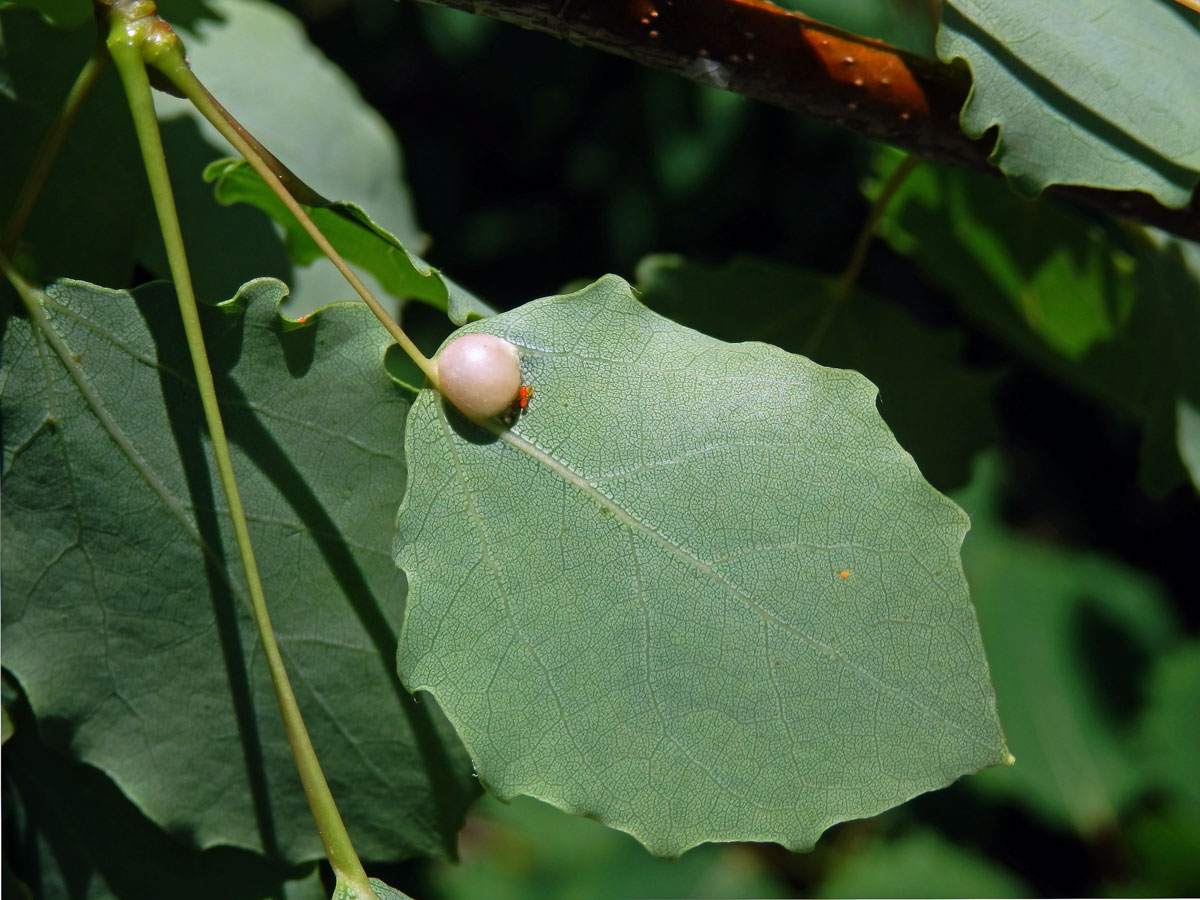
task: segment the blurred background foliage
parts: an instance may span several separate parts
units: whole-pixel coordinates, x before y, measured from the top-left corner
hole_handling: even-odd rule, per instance
[[[1200,336],[1200,264],[1196,247],[1118,228],[1085,212],[1016,199],[1000,181],[922,166],[889,209],[853,295],[840,302],[831,289],[895,154],[828,126],[541,35],[441,8],[379,0],[288,0],[312,41],[343,69],[399,138],[414,216],[395,228],[420,229],[426,258],[500,309],[615,271],[638,285],[650,307],[722,338],[769,340],[828,364],[860,368],[881,386],[881,411],[934,484],[953,495],[973,517],[964,558],[1016,767],[985,772],[875,818],[834,827],[811,854],[793,855],[773,846],[702,847],[673,862],[653,859],[629,837],[527,800],[505,806],[485,797],[461,835],[461,863],[373,861],[367,869],[420,898],[521,897],[1167,896],[1200,894],[1199,623],[1194,565],[1200,538],[1200,504],[1175,447],[1175,403],[1196,402],[1197,367],[1168,345]],[[61,871],[46,896],[122,896],[110,852],[89,822],[116,807],[151,855],[182,851],[131,807],[99,772],[43,753],[31,729],[18,730],[5,753],[6,860],[52,857]],[[931,5],[921,0],[788,0],[788,7],[922,52],[932,45]],[[81,237],[73,274],[111,284],[154,275],[153,251],[127,257]],[[198,172],[210,160],[178,120],[166,128],[180,191],[211,204]],[[281,878],[268,864],[210,851],[171,864],[211,877]],[[439,313],[413,305],[403,315],[431,347],[450,329]],[[293,275],[289,261],[247,253],[247,274]],[[270,231],[254,211],[235,207],[220,227]],[[296,871],[288,897],[320,894],[313,872]],[[162,10],[177,21],[208,15],[198,6],[164,0]],[[96,191],[137,191],[135,171],[128,185],[92,179]],[[70,812],[60,790],[79,782]]]

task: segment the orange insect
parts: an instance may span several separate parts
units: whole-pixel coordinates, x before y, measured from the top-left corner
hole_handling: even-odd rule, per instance
[[[506,412],[503,416],[503,420],[507,426],[511,426],[516,422],[517,418],[524,413],[528,405],[533,392],[532,386],[526,385],[521,385]]]

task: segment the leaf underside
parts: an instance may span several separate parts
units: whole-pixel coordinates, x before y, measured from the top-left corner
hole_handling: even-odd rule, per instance
[[[875,411],[875,386],[857,373],[820,366],[762,343],[726,344],[662,319],[638,303],[626,283],[611,275],[576,295],[547,298],[463,329],[498,334],[519,346],[534,400],[512,428],[493,435],[466,422],[427,390],[410,413],[405,449],[413,477],[399,517],[394,556],[411,582],[398,658],[406,685],[433,693],[469,748],[482,780],[503,799],[526,793],[630,832],[656,854],[672,857],[703,841],[768,840],[803,850],[836,821],[871,815],[973,770],[1007,760],[983,653],[958,554],[968,521],[956,506],[925,483]]]
[[[136,469],[30,320],[11,317],[4,338],[0,390],[4,424],[3,663],[18,678],[51,744],[101,769],[158,825],[203,847],[229,843],[297,862],[321,856],[250,615],[173,297],[161,284],[131,294],[62,281],[48,288],[45,308],[73,363],[143,467]],[[202,312],[226,429],[276,632],[309,730],[360,852],[373,858],[447,854],[474,789],[460,748],[400,687],[392,663],[397,623],[386,610],[404,591],[387,549],[394,506],[406,477],[399,432],[409,403],[380,367],[389,338],[361,304],[329,307],[299,326],[277,315],[283,284],[266,279],[248,284],[234,301]]]
[[[967,135],[977,138],[996,125],[1000,131],[991,159],[1023,194],[1035,195],[1051,184],[1089,185],[1109,189],[1146,191],[1169,207],[1186,207],[1200,178],[1200,31],[1184,20],[1189,14],[1168,0],[974,0],[946,0],[937,41],[938,57],[948,62],[961,57],[970,66],[975,83],[960,118]]]

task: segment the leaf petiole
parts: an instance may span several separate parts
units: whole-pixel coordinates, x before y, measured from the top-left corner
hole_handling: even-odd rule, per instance
[[[38,196],[61,149],[63,142],[84,102],[94,89],[110,60],[110,56],[102,45],[97,44],[88,60],[84,65],[55,116],[36,155],[0,236],[0,254],[11,257],[32,212]]]
[[[905,156],[890,176],[871,206],[858,234],[847,265],[830,287],[830,302],[805,342],[804,353],[810,356],[820,344],[829,328],[852,294],[865,262],[878,223],[893,197],[923,158],[910,154]]]
[[[247,161],[296,219],[301,226],[359,295],[399,345],[420,369],[435,389],[440,389],[436,366],[421,351],[385,309],[312,221],[285,182],[287,170],[275,160],[213,96],[189,68],[180,47],[176,45],[156,47],[146,58],[147,64],[155,67],[229,142]]]
[[[106,43],[125,89],[166,248],[190,354],[220,478],[246,580],[257,629],[291,749],[322,843],[344,897],[365,900],[376,897],[353,847],[316,756],[288,678],[270,620],[216,394],[213,377],[204,344],[200,321],[150,88],[146,62],[165,56],[182,59],[181,42],[148,0],[121,0],[99,6],[110,25]]]

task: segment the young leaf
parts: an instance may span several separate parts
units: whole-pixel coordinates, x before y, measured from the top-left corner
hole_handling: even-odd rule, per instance
[[[371,220],[361,208],[349,203],[336,202],[327,207],[306,209],[312,220],[330,242],[347,261],[361,267],[375,277],[389,293],[398,298],[420,300],[446,312],[455,324],[463,324],[471,319],[495,314],[491,308],[406,249],[400,241]],[[284,227],[289,252],[298,263],[307,264],[323,257],[322,252],[257,174],[242,160],[218,160],[205,170],[205,179],[214,183],[215,194],[220,202],[227,204],[242,202],[256,206]]]
[[[184,20],[180,0],[162,0],[159,8],[183,37],[192,69],[224,106],[315,191],[369,208],[374,219],[406,246],[420,249],[426,240],[418,227],[404,176],[401,148],[392,130],[351,81],[308,39],[301,21],[277,5],[250,0],[217,0],[209,4],[210,16]],[[298,316],[335,300],[355,298],[352,289],[329,263],[291,266],[276,228],[250,208],[230,209],[219,205],[200,176],[210,162],[231,155],[230,146],[187,100],[156,92],[155,105],[160,117],[198,297],[214,303],[232,295],[238,286],[256,275],[272,274],[289,285],[288,311]],[[141,260],[145,266],[164,278],[170,276],[158,231],[146,228]],[[377,286],[368,273],[361,273],[373,290]]]
[[[205,847],[227,843],[301,862],[321,855],[241,588],[224,511],[173,299],[162,285],[129,294],[63,281],[49,288],[44,309],[90,399],[27,318],[10,318],[3,344],[4,496],[3,590],[4,662],[20,681],[38,718],[58,722],[59,747],[106,772],[154,822]],[[387,554],[388,533],[405,477],[402,443],[408,396],[385,377],[381,364],[389,338],[361,303],[329,307],[299,325],[276,314],[284,285],[265,279],[249,284],[234,301],[203,311],[219,397],[279,643],[317,751],[360,853],[373,859],[446,854],[474,789],[461,750],[425,708],[406,695],[394,674],[395,611],[404,587]]]
[[[759,840],[807,849],[831,823],[872,814],[1007,757],[958,553],[968,521],[958,508],[926,484],[876,413],[874,386],[855,372],[828,369],[764,344],[726,344],[660,318],[636,302],[628,285],[611,275],[576,295],[548,298],[465,328],[495,334],[518,345],[534,399],[511,429],[494,434],[467,423],[430,390],[421,394],[411,412],[405,444],[413,476],[399,518],[394,554],[411,581],[398,663],[407,685],[434,693],[473,755],[481,779],[504,799],[523,792],[628,831],[658,855],[675,855],[703,841]]]
[[[1110,189],[1146,191],[1171,208],[1187,205],[1200,178],[1200,34],[1186,19],[1182,7],[1164,0],[1102,0],[1083,4],[1074,0],[947,0],[937,41],[938,56],[946,62],[963,57],[972,70],[974,85],[960,117],[964,131],[972,137],[982,137],[989,128],[1000,126],[992,160],[1024,194],[1035,195],[1051,184],[1087,185]]]

